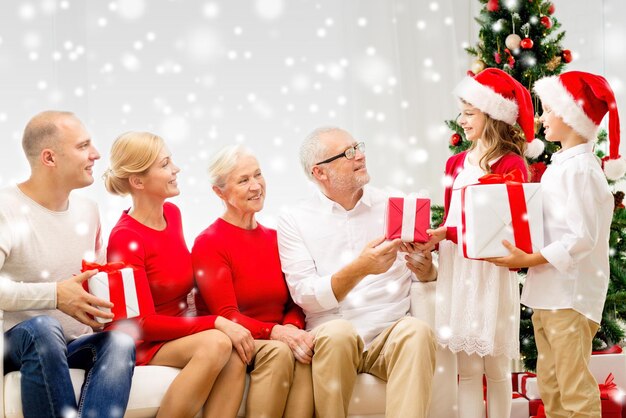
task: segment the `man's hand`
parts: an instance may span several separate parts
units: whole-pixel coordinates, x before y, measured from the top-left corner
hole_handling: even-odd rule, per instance
[[[366,276],[372,274],[380,274],[389,270],[395,261],[397,256],[401,241],[400,239],[386,242],[384,237],[380,237],[366,244],[361,253],[350,263],[332,276],[331,281],[332,289],[337,301],[342,301],[353,288]]]
[[[407,267],[414,273],[417,279],[423,282],[426,282],[435,280],[437,276],[437,270],[432,262],[432,253],[429,251],[421,251],[417,250],[416,243],[402,243],[401,251],[409,253],[405,257]]]
[[[427,229],[426,232],[430,237],[429,241],[425,243],[413,243],[416,249],[423,252],[427,251],[431,251],[435,249],[436,244],[445,239],[447,231],[447,227],[443,226],[435,229]]]
[[[357,259],[357,261],[362,267],[366,274],[380,274],[388,271],[396,260],[398,250],[400,249],[401,240],[397,239],[390,241],[385,241],[385,237],[380,237],[366,244],[366,245]]]
[[[234,322],[220,316],[218,316],[215,322],[215,328],[228,336],[232,343],[233,348],[237,351],[242,361],[246,364],[250,364],[253,358],[255,349],[254,340],[250,331],[246,328]]]
[[[107,308],[112,308],[113,304],[110,302],[92,295],[83,289],[82,283],[97,273],[97,270],[89,270],[71,278],[58,282],[56,286],[57,300],[57,309],[85,324],[93,328],[100,328],[104,325],[96,321],[88,315],[105,319],[113,319],[114,314],[100,310],[96,307]]]
[[[300,329],[290,324],[288,325],[274,325],[269,339],[281,341],[288,345],[292,351],[295,359],[301,363],[305,364],[309,364],[311,363],[314,351],[314,336],[308,332]]]
[[[502,257],[487,258],[484,260],[501,267],[507,267],[511,269],[517,268],[532,267],[542,264],[547,263],[547,261],[541,253],[535,253],[529,254],[516,247],[505,239],[501,243],[510,251],[510,255]]]

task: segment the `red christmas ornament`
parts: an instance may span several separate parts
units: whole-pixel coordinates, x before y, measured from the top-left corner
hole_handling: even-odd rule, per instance
[[[495,52],[494,55],[494,59],[497,64],[500,64],[501,62],[501,54],[499,52]]]
[[[548,9],[548,14],[553,15],[555,11],[555,7],[553,3],[550,3],[550,5]]]
[[[515,60],[510,51],[508,48],[505,48],[505,52],[508,56],[507,61],[507,65],[508,65],[510,69],[512,69],[515,63]]]
[[[450,144],[453,146],[457,146],[461,141],[461,137],[458,133],[454,133],[450,138]]]
[[[543,15],[545,16],[541,16],[540,21],[540,22],[546,29],[550,29],[552,26],[552,21],[550,18],[550,17]]]
[[[561,56],[564,62],[569,63],[572,61],[572,56],[571,51],[566,49],[561,52]]]
[[[499,10],[499,4],[498,0],[489,0],[486,7],[487,7],[487,10],[491,12],[495,12]]]
[[[531,49],[533,46],[533,41],[529,38],[524,38],[520,43],[521,48],[526,49]]]

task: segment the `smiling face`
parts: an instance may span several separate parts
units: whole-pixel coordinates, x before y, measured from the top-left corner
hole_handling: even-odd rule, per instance
[[[180,168],[174,164],[169,149],[163,145],[156,159],[144,175],[140,176],[143,187],[143,192],[151,195],[157,197],[164,199],[176,196],[180,193],[177,182],[177,175],[180,171]]]
[[[467,140],[474,142],[481,138],[483,134],[487,118],[486,114],[481,111],[477,108],[466,102],[461,102],[461,114],[458,119],[458,122],[463,129]]]
[[[219,197],[223,200],[228,207],[234,209],[243,214],[247,214],[259,212],[263,208],[264,204],[266,184],[257,159],[253,156],[244,154],[238,158],[234,168],[227,176],[223,187],[214,186],[214,190]]]
[[[354,158],[349,159],[344,156],[328,163],[318,165],[314,166],[315,170],[319,170],[320,178],[331,193],[338,192],[342,192],[353,193],[359,190],[370,181],[370,177],[366,165],[366,158],[363,152],[356,150]],[[348,132],[341,130],[334,130],[320,135],[320,139],[324,144],[326,152],[324,159],[331,157],[346,151],[348,149],[357,145],[358,141],[353,138]]]
[[[572,128],[564,122],[562,118],[552,111],[551,107],[545,104],[542,104],[543,111],[540,120],[543,126],[546,140],[552,142],[556,142],[564,140],[570,135]]]
[[[53,149],[56,169],[53,176],[58,176],[60,183],[67,185],[69,189],[75,189],[85,187],[94,183],[93,172],[93,167],[96,160],[100,158],[100,155],[93,144],[90,136],[83,124],[76,118],[72,116],[68,116],[58,121],[57,124],[59,131]]]

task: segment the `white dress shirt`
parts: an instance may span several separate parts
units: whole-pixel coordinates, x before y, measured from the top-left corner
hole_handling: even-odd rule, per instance
[[[331,276],[354,260],[361,252],[367,243],[384,235],[384,223],[387,195],[380,190],[365,186],[363,196],[352,210],[346,211],[343,207],[319,192],[295,206],[283,211],[278,222],[278,239],[281,262],[292,298],[305,312],[307,330],[334,319],[345,319],[353,324],[366,346],[380,333],[409,312],[409,289],[414,276],[406,266],[402,254],[398,253],[397,259],[389,270],[382,274],[366,276],[341,302],[337,301],[331,286]]]
[[[614,200],[598,159],[593,152],[593,143],[585,143],[554,154],[551,162],[541,179],[543,202],[545,247],[540,251],[549,263],[529,268],[522,295],[522,303],[532,308],[545,309],[573,309],[600,324],[609,281],[609,236]]]

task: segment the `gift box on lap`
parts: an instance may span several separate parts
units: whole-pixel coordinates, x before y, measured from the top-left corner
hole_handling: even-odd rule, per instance
[[[406,242],[418,242],[423,243],[429,240],[426,230],[430,228],[430,199],[417,198],[413,197],[389,197],[387,204],[385,226],[385,238],[391,240],[399,238]]]
[[[118,320],[139,317],[154,313],[154,305],[148,281],[144,274],[141,278],[132,268],[126,267],[124,263],[116,262],[103,265],[83,261],[82,271],[99,270],[96,274],[82,283],[85,290],[95,296],[113,303],[113,309],[99,308],[103,311],[114,313],[114,320],[95,317],[98,322],[103,324]]]
[[[478,184],[467,186],[461,190],[461,232],[459,236],[459,251],[463,257],[474,259],[505,256],[510,253],[502,244],[502,240],[507,240],[524,251],[530,253],[539,251],[543,246],[543,224],[542,201],[540,185],[536,183],[521,183],[521,173],[516,170],[504,176],[495,174],[491,174],[481,177]]]

